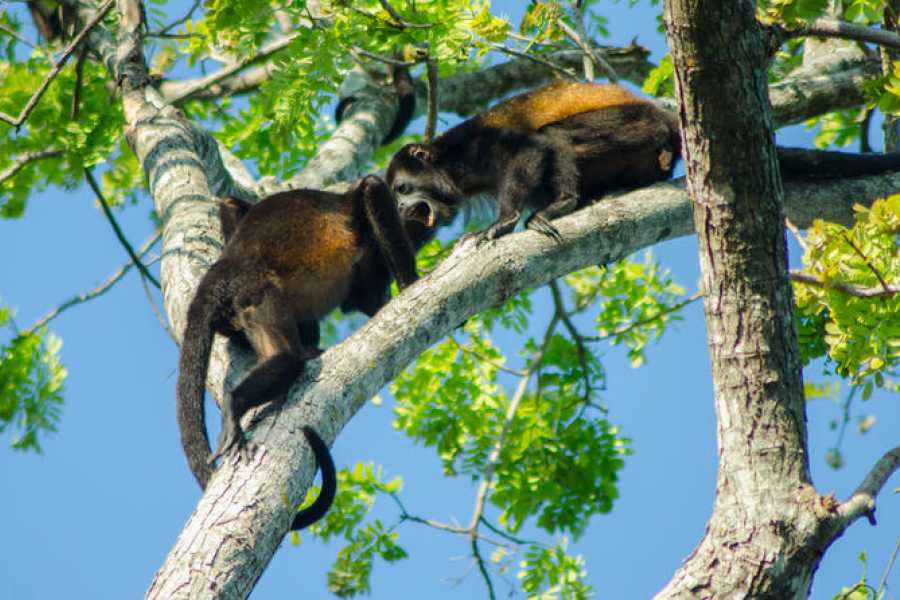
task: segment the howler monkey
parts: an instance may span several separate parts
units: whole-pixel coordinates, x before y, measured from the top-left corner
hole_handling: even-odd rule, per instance
[[[306,361],[319,355],[319,320],[339,305],[344,311],[359,310],[372,317],[389,299],[389,285],[393,276],[402,289],[416,281],[415,250],[433,235],[433,224],[414,207],[405,210],[402,217],[387,186],[377,177],[367,176],[345,195],[313,190],[297,190],[278,193],[253,206],[231,198],[221,204],[220,216],[226,240],[221,256],[203,277],[188,310],[181,355],[177,388],[178,418],[183,447],[192,472],[204,488],[211,474],[213,460],[234,446],[245,444],[240,418],[247,410],[269,401],[281,401]],[[211,456],[205,425],[203,399],[210,352],[214,332],[250,343],[260,362],[222,403],[222,427],[217,452]],[[314,505],[296,515],[292,530],[312,523],[326,512],[334,494],[334,466],[326,446],[312,428],[303,428],[323,475],[323,490]]]
[[[669,178],[682,152],[677,118],[648,99],[640,98],[618,85],[569,82],[556,82],[511,98],[445,132],[429,144],[407,144],[391,159],[386,178],[401,207],[420,206],[417,210],[427,212],[442,225],[450,222],[466,199],[485,192],[496,196],[499,213],[494,223],[476,237],[480,240],[494,239],[513,230],[526,207],[532,210],[524,225],[560,241],[559,233],[549,221],[574,210],[579,204],[613,190],[636,188]],[[777,148],[781,171],[787,177],[805,176],[830,178],[868,174],[900,169],[900,154],[869,155]]]

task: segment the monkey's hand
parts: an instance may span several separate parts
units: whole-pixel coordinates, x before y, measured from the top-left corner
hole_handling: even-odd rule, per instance
[[[557,243],[562,243],[563,239],[557,228],[547,219],[542,215],[535,213],[526,221],[525,226],[529,229],[545,235],[547,236]]]

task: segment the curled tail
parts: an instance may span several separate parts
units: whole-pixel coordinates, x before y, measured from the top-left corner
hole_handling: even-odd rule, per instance
[[[778,147],[777,152],[782,175],[787,179],[807,178],[812,179],[829,179],[878,174],[890,171],[900,171],[900,153],[878,154],[865,154]]]
[[[208,462],[211,451],[205,423],[204,395],[215,322],[221,313],[227,296],[222,289],[222,283],[207,275],[201,283],[188,311],[187,322],[182,341],[177,388],[177,416],[183,448],[191,471],[204,490],[214,468]]]
[[[322,518],[327,512],[334,501],[337,483],[336,479],[335,466],[328,448],[312,427],[304,426],[303,432],[312,450],[318,466],[322,473],[322,484],[320,492],[313,504],[297,513],[290,527],[291,531],[300,530],[312,524]]]

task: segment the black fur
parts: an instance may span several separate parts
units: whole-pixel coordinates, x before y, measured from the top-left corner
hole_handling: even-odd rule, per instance
[[[391,159],[386,178],[402,207],[430,213],[440,226],[448,224],[467,200],[485,192],[496,197],[498,215],[495,222],[476,236],[480,240],[492,239],[512,231],[525,209],[532,210],[525,226],[560,241],[559,233],[550,221],[572,211],[578,206],[616,189],[632,189],[670,178],[681,153],[679,126],[676,117],[649,101],[641,100],[577,113],[534,130],[493,127],[484,114],[476,116],[447,131],[429,144],[408,144]],[[787,178],[835,178],[900,170],[900,154],[866,155],[779,148],[778,152],[782,173]]]
[[[297,190],[274,195],[254,206],[232,198],[222,203],[221,219],[227,242],[220,257],[203,278],[189,309],[182,350],[178,386],[178,416],[187,463],[203,488],[212,472],[211,462],[231,448],[246,443],[239,419],[250,408],[283,398],[306,361],[319,355],[319,319],[338,306],[372,315],[389,300],[389,284],[394,275],[402,289],[417,280],[414,251],[434,233],[413,219],[401,218],[389,189],[379,178],[370,175],[345,195],[312,190]],[[211,344],[214,331],[251,344],[260,362],[222,404],[222,429],[218,449],[212,458],[204,422],[203,397]],[[322,457],[323,443],[310,440],[326,483],[334,479],[332,459]],[[307,510],[325,511],[318,502]],[[323,484],[323,498],[329,495]]]

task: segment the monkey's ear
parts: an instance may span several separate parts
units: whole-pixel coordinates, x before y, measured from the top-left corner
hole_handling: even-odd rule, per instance
[[[434,150],[429,146],[421,144],[417,144],[412,146],[411,145],[409,152],[410,156],[427,164],[434,162]]]

